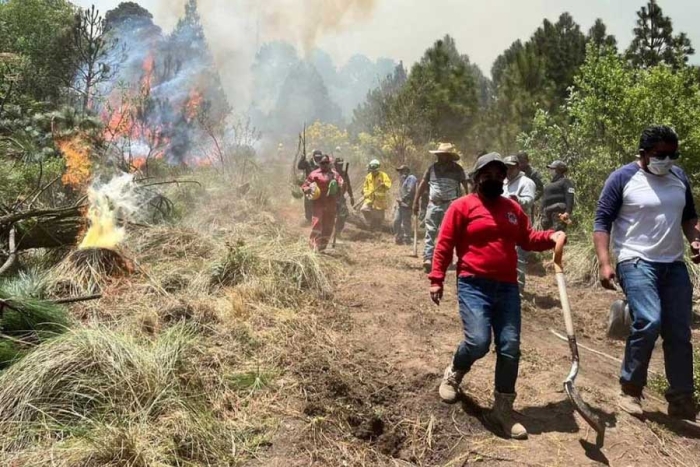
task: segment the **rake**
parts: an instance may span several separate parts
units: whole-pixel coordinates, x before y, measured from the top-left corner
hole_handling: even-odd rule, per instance
[[[596,416],[588,405],[584,402],[575,386],[575,380],[578,374],[580,366],[580,361],[578,347],[576,339],[569,300],[567,291],[562,259],[566,237],[562,235],[557,241],[555,249],[554,262],[556,277],[565,324],[572,360],[572,366],[569,374],[564,383],[564,389],[575,409],[583,418],[597,433],[596,444],[598,447],[602,447],[604,443],[605,429],[605,424]]]

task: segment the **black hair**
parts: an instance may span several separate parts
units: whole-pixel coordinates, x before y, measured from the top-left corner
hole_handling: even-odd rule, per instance
[[[659,143],[665,143],[677,145],[679,142],[678,136],[674,129],[665,125],[654,125],[646,128],[642,133],[639,144],[639,150],[651,150]]]
[[[519,162],[529,161],[529,156],[527,152],[521,151],[523,152],[519,152],[516,156],[517,157]]]

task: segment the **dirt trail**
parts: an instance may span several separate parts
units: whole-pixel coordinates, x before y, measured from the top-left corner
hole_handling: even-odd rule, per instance
[[[650,393],[644,404],[648,414],[646,423],[615,411],[619,363],[582,349],[582,370],[576,383],[584,399],[599,411],[609,426],[604,450],[594,449],[595,433],[573,412],[561,385],[570,367],[567,344],[550,333],[551,328],[562,333],[561,314],[552,275],[529,275],[528,294],[523,311],[522,357],[516,406],[519,418],[531,433],[529,441],[510,441],[493,434],[482,422],[484,407],[490,407],[495,359],[493,352],[474,366],[462,387],[470,399],[453,407],[440,403],[437,393],[441,375],[462,335],[453,286],[447,285],[445,301],[439,308],[431,305],[427,293],[428,283],[420,268],[420,261],[411,257],[411,248],[396,246],[389,235],[372,236],[351,228],[330,259],[342,266],[343,276],[335,278],[337,285],[332,312],[321,313],[318,320],[344,324],[335,335],[339,358],[316,372],[314,379],[323,379],[329,389],[317,393],[303,411],[310,419],[282,424],[270,456],[261,463],[268,465],[328,465],[330,458],[313,451],[332,444],[340,465],[468,465],[479,462],[483,465],[700,465],[700,441],[667,419],[663,399]],[[580,342],[615,357],[621,356],[623,345],[603,339],[605,316],[612,296],[596,290],[569,287]],[[335,420],[335,428],[310,437],[298,432],[321,414],[324,420]],[[657,349],[653,368],[662,370]],[[335,380],[339,379],[344,389],[337,392]]]

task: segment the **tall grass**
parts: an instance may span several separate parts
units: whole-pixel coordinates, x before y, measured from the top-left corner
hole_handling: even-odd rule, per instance
[[[232,432],[196,404],[187,388],[194,335],[185,327],[175,325],[154,341],[144,341],[103,328],[85,329],[69,332],[38,347],[0,376],[0,444],[5,458],[26,465],[98,466],[103,465],[229,465],[233,460]],[[36,448],[47,443],[52,446],[51,451]],[[34,463],[42,459],[46,464]]]

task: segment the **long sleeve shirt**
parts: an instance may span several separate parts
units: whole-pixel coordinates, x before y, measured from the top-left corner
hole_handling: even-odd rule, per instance
[[[302,190],[306,190],[314,183],[317,185],[320,191],[321,195],[319,199],[314,201],[324,203],[330,200],[335,203],[338,196],[340,196],[342,192],[344,182],[342,177],[334,170],[324,172],[320,169],[317,169],[309,175],[302,186]],[[331,194],[329,189],[330,185],[334,179],[338,185],[338,188],[335,194]]]
[[[399,192],[399,198],[398,200],[401,206],[407,208],[412,208],[414,199],[416,193],[417,183],[417,178],[413,175],[409,175],[401,178],[401,184]]]
[[[515,196],[519,204],[528,216],[532,216],[532,209],[536,195],[536,184],[521,171],[513,180],[506,179],[504,182],[504,196],[508,197]]]
[[[458,277],[473,276],[508,283],[517,283],[517,260],[516,245],[527,251],[543,251],[553,248],[555,244],[551,239],[554,231],[536,231],[532,229],[529,219],[517,202],[503,197],[484,202],[478,194],[471,194],[456,201],[448,208],[442,224],[433,258],[433,266],[429,278],[433,285],[442,285],[448,268],[452,261],[452,256],[455,249],[458,258],[457,269]]]
[[[388,202],[388,194],[392,184],[390,177],[384,172],[379,171],[375,173],[371,172],[367,174],[363,187],[363,195],[365,198],[365,205],[366,205],[376,210],[385,210],[389,207]]]

